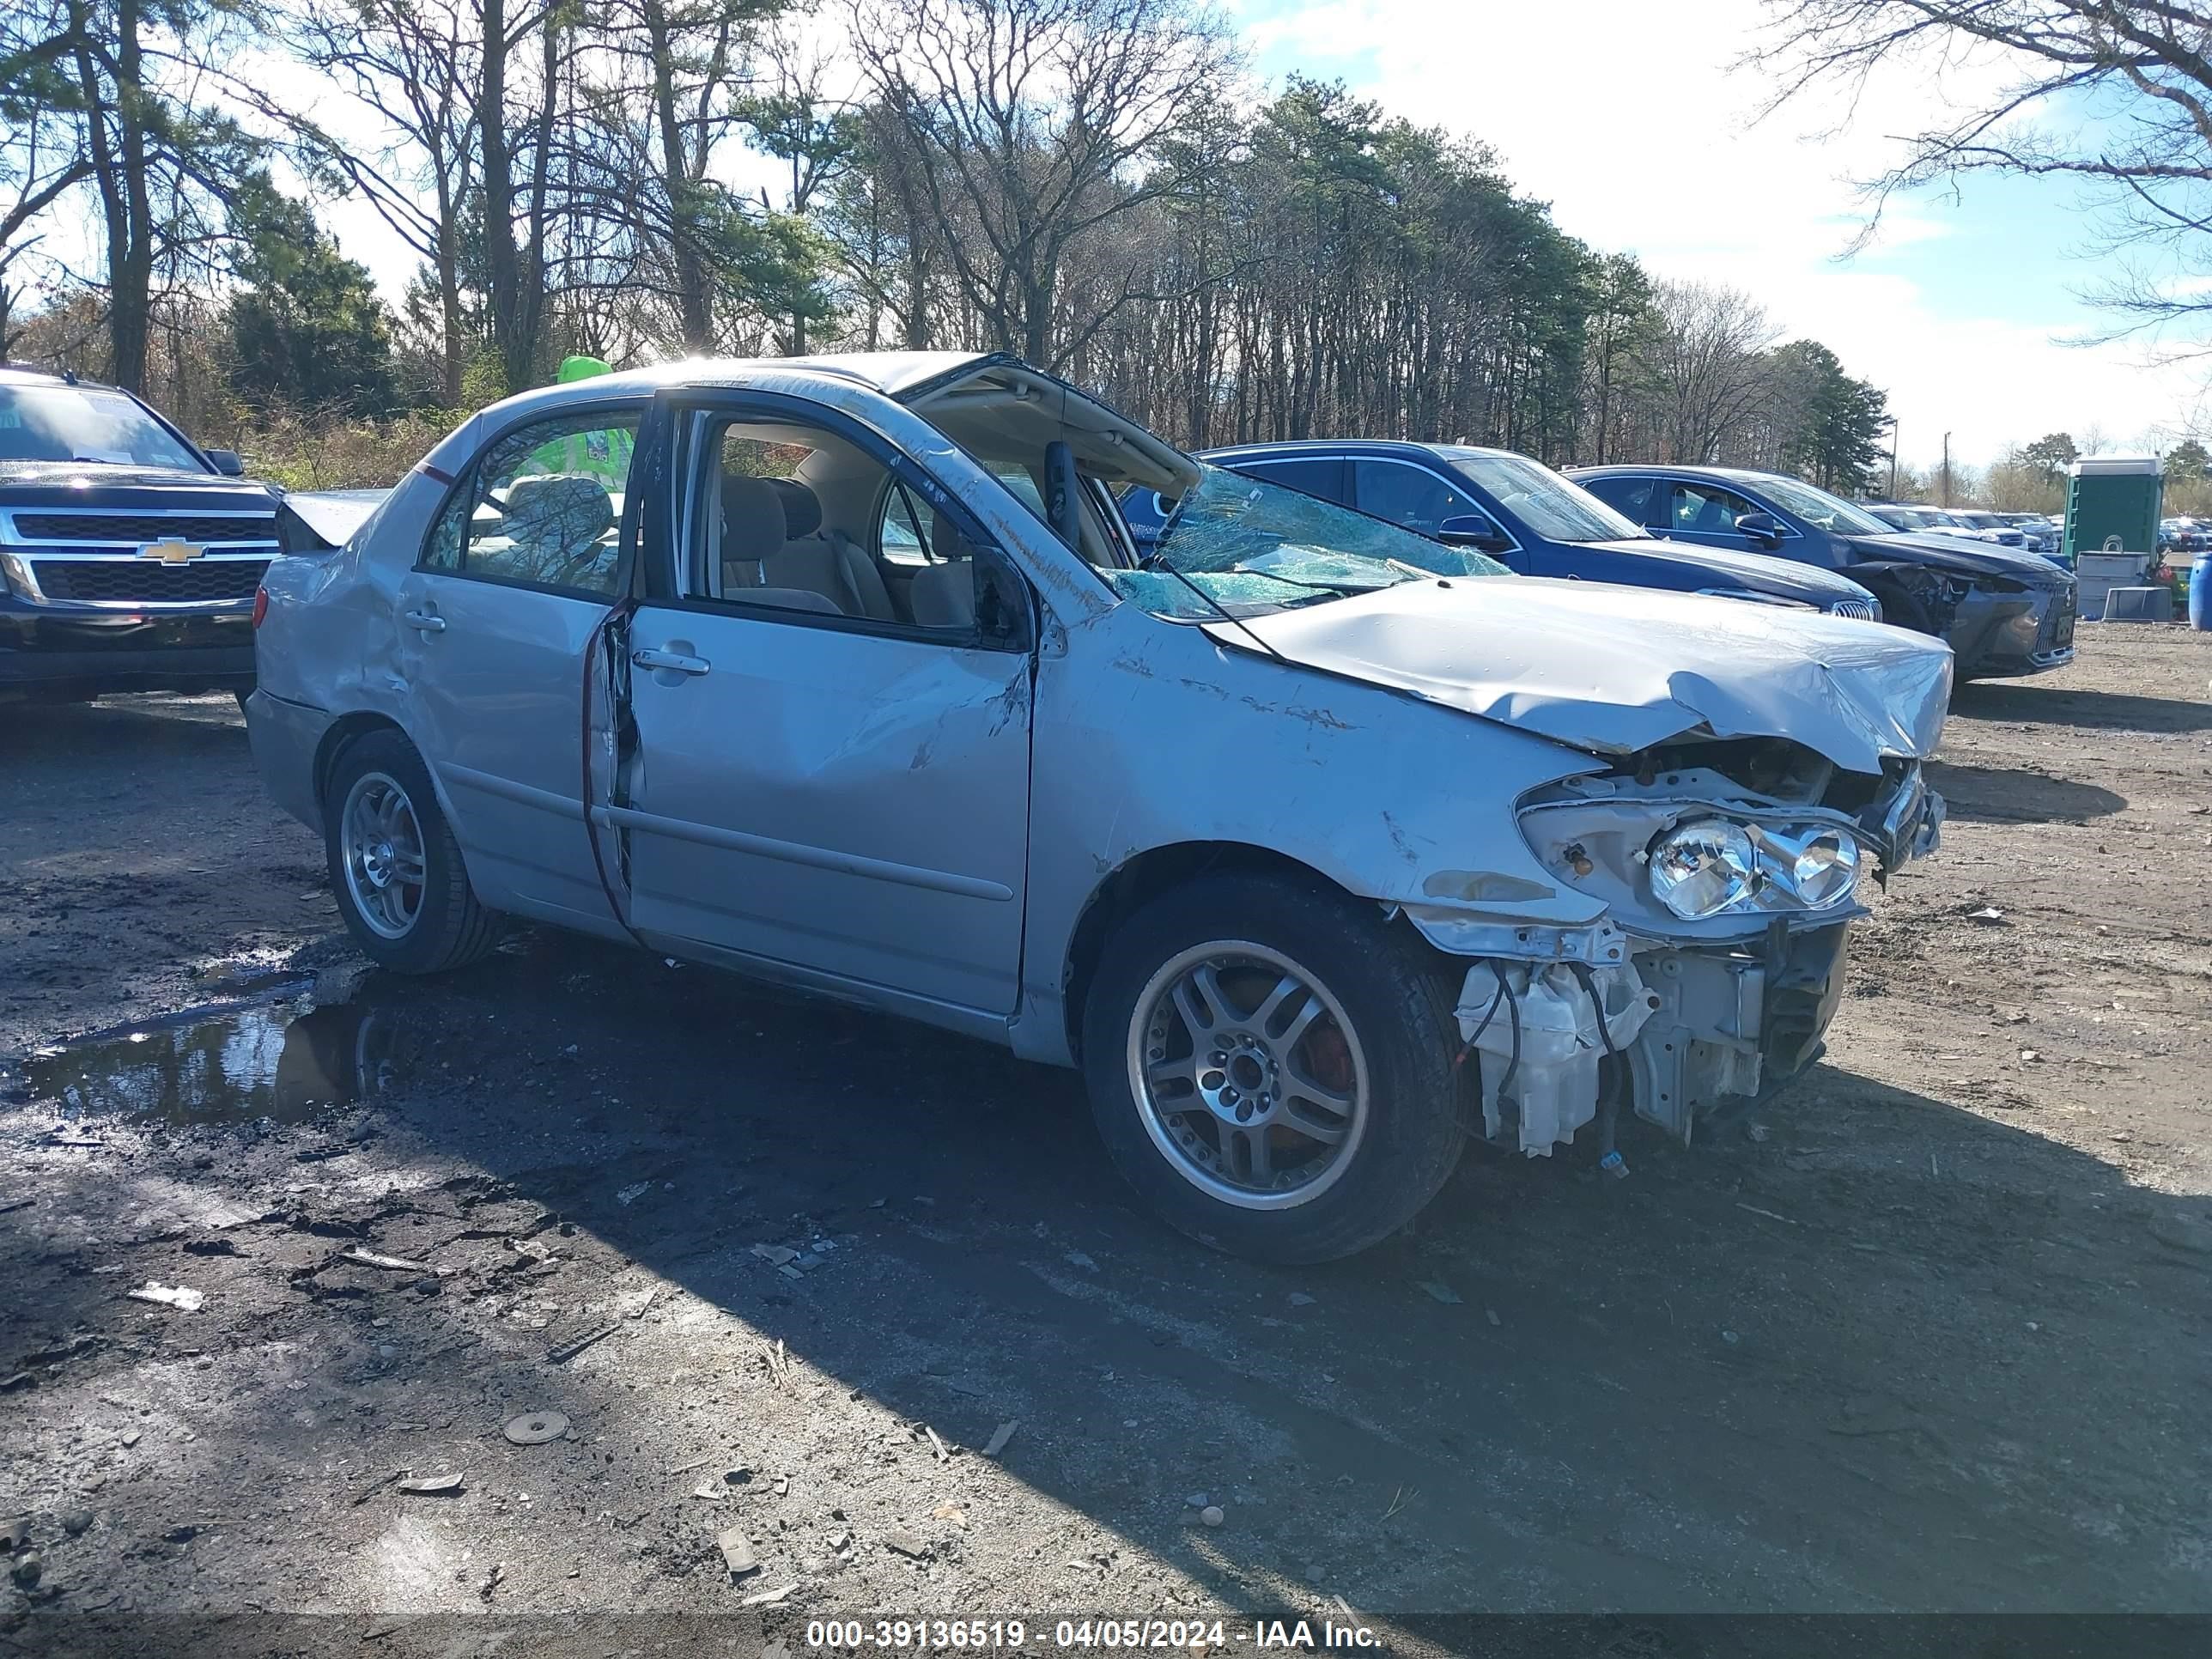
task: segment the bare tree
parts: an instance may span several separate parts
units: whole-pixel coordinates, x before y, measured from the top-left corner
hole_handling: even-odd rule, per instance
[[[1939,118],[1904,135],[1904,159],[1869,184],[1875,206],[1869,234],[1893,194],[1935,181],[1986,172],[2074,180],[2102,210],[2102,250],[2130,254],[2116,278],[2087,296],[2117,313],[2113,336],[2179,324],[2199,337],[2212,305],[2212,6],[2203,0],[1768,0],[1774,36],[1744,60],[1764,77],[1781,74],[1767,107],[1775,111],[1814,88],[1841,89],[1854,100],[1875,76],[1893,69],[1945,73],[1947,95],[1922,100]]]
[[[900,125],[931,214],[957,230],[942,245],[965,302],[981,319],[994,344],[1023,352],[1039,364],[1059,365],[1128,296],[1127,287],[1087,316],[1060,316],[1070,255],[1079,242],[1162,195],[1172,184],[1160,169],[1144,175],[1141,165],[1222,76],[1230,53],[1219,21],[1188,0],[854,0],[854,47],[872,90]]]
[[[1664,282],[1656,285],[1654,298],[1658,325],[1650,354],[1667,421],[1668,459],[1695,464],[1713,459],[1756,414],[1771,383],[1765,354],[1780,332],[1750,295],[1730,287],[1695,283]]]
[[[300,137],[313,162],[339,175],[426,264],[434,289],[440,321],[441,387],[447,407],[459,406],[467,344],[463,313],[464,213],[475,189],[480,154],[480,109],[475,95],[482,74],[483,15],[469,0],[310,0],[282,24],[300,61],[335,80],[386,125],[390,143],[373,152],[332,133],[319,111],[275,111]]]

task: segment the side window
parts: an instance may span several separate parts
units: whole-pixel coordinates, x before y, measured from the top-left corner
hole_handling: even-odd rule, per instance
[[[950,519],[939,515],[878,456],[835,432],[791,424],[720,420],[708,430],[681,571],[683,597],[769,611],[844,618],[959,643],[1004,641],[1007,619],[1027,614],[1018,581],[994,555],[982,555]]]
[[[420,562],[424,568],[612,598],[619,557],[619,532],[640,416],[637,410],[598,410],[536,422],[497,440],[477,458],[466,488],[455,493],[432,526]]]
[[[1337,504],[1349,504],[1344,462],[1339,458],[1261,459],[1249,462],[1232,461],[1231,470]]]
[[[1425,535],[1435,536],[1446,519],[1482,513],[1468,494],[1426,468],[1395,461],[1355,459],[1352,464],[1358,509]]]
[[[1584,489],[1639,525],[1648,522],[1644,514],[1653,487],[1650,479],[1615,476],[1574,480]]]
[[[934,516],[925,501],[893,489],[886,493],[876,540],[880,556],[890,564],[922,567],[935,561],[931,544]],[[982,460],[981,464],[1042,523],[1048,521],[1041,490],[1028,468],[1010,462]]]
[[[1758,510],[1749,500],[1729,489],[1710,483],[1677,483],[1672,486],[1670,522],[1676,531],[1736,535],[1735,520],[1741,515]]]
[[[933,562],[928,540],[933,526],[933,513],[928,505],[899,487],[885,489],[878,538],[881,556],[887,562],[919,568]]]

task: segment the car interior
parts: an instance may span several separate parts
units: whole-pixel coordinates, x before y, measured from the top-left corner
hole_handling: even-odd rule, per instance
[[[966,633],[976,624],[979,585],[999,579],[966,534],[878,459],[836,434],[811,426],[738,420],[721,423],[707,447],[716,460],[710,490],[719,509],[696,515],[684,580],[688,594],[866,619],[926,629]],[[989,471],[1047,527],[1100,570],[1127,569],[1137,558],[1103,492],[1134,482],[1182,487],[1183,458],[1092,402],[1022,368],[996,366],[924,398],[916,410]]]

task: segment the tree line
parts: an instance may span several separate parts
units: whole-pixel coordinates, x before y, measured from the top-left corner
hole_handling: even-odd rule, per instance
[[[775,355],[845,348],[1006,349],[1084,383],[1186,444],[1350,434],[1502,445],[1559,464],[1646,458],[1775,466],[1850,490],[1878,476],[1889,423],[1883,396],[1814,340],[1789,339],[1748,293],[1668,279],[1564,233],[1482,143],[1409,123],[1330,82],[1254,87],[1221,16],[1194,0],[830,0],[810,16],[777,0],[16,0],[0,23],[0,356],[38,356],[147,392],[188,422],[327,427],[465,409],[542,380],[571,351],[623,362],[681,354]],[[419,263],[396,307],[332,240],[308,203],[343,195],[368,204]]]

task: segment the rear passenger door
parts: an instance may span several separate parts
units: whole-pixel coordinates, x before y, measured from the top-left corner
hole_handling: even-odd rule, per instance
[[[1573,478],[1573,482],[1638,526],[1649,526],[1655,522],[1649,511],[1653,486],[1651,478],[1631,476],[1609,475],[1601,477]]]
[[[579,405],[510,428],[491,439],[455,483],[433,522],[416,564],[394,591],[391,673],[403,701],[408,732],[441,787],[475,885],[484,902],[604,932],[615,924],[592,864],[584,820],[580,702],[585,647],[620,589],[623,526],[633,453],[645,404],[634,400]]]
[[[1233,460],[1229,464],[1231,471],[1340,505],[1352,505],[1349,469],[1341,458],[1324,456],[1297,456]]]
[[[648,590],[629,626],[629,668],[635,750],[604,814],[626,837],[634,925],[667,945],[694,941],[803,971],[799,977],[878,987],[936,1004],[1002,1016],[1016,1006],[1026,871],[1034,614],[1026,584],[940,486],[860,423],[799,399],[732,394],[672,405],[676,439],[667,520],[647,533]],[[791,555],[763,490],[723,469],[744,443],[776,447],[788,477],[811,481],[824,533],[867,550],[892,599],[889,618],[860,614],[815,554]]]

